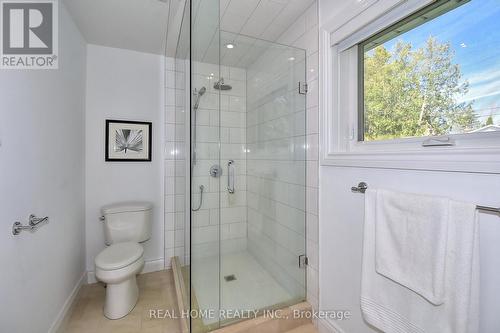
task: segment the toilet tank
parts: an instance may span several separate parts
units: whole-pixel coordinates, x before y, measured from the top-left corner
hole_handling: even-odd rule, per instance
[[[120,242],[142,242],[146,241],[151,237],[152,219],[152,212],[153,204],[148,202],[122,202],[105,206],[101,208],[102,215],[104,216],[104,226],[105,240],[107,245]]]

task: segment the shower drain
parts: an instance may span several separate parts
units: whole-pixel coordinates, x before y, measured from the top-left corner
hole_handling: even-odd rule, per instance
[[[236,280],[236,278],[234,274],[230,275],[228,275],[224,277],[224,278],[226,282],[230,282]]]

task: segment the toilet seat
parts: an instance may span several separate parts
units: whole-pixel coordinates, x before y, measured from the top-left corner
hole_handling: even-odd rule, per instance
[[[133,242],[125,242],[121,243],[116,243],[108,247],[96,256],[95,260],[96,274],[96,278],[101,281],[107,283],[119,283],[130,278],[141,271],[144,265],[144,258],[143,256],[144,250],[140,244]]]
[[[125,267],[131,265],[143,256],[144,250],[138,243],[134,242],[123,242],[113,244],[105,249],[100,253],[99,253],[95,259],[95,264],[98,269],[108,271],[118,270]]]

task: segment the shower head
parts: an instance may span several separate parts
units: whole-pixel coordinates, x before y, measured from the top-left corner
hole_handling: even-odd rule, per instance
[[[231,90],[232,88],[232,86],[230,85],[224,84],[224,78],[222,78],[214,84],[214,89],[219,90],[223,90],[221,91],[227,90]]]
[[[203,86],[200,90],[197,91],[195,88],[194,95],[196,95],[196,99],[194,105],[194,110],[196,110],[198,109],[201,96],[206,92],[206,87]]]

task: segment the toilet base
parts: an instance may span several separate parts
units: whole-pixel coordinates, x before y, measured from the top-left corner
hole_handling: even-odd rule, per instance
[[[114,284],[110,283],[107,284],[104,311],[104,315],[109,319],[120,319],[130,313],[135,306],[138,300],[139,292],[136,280],[136,276],[134,273],[131,278],[119,283]]]

